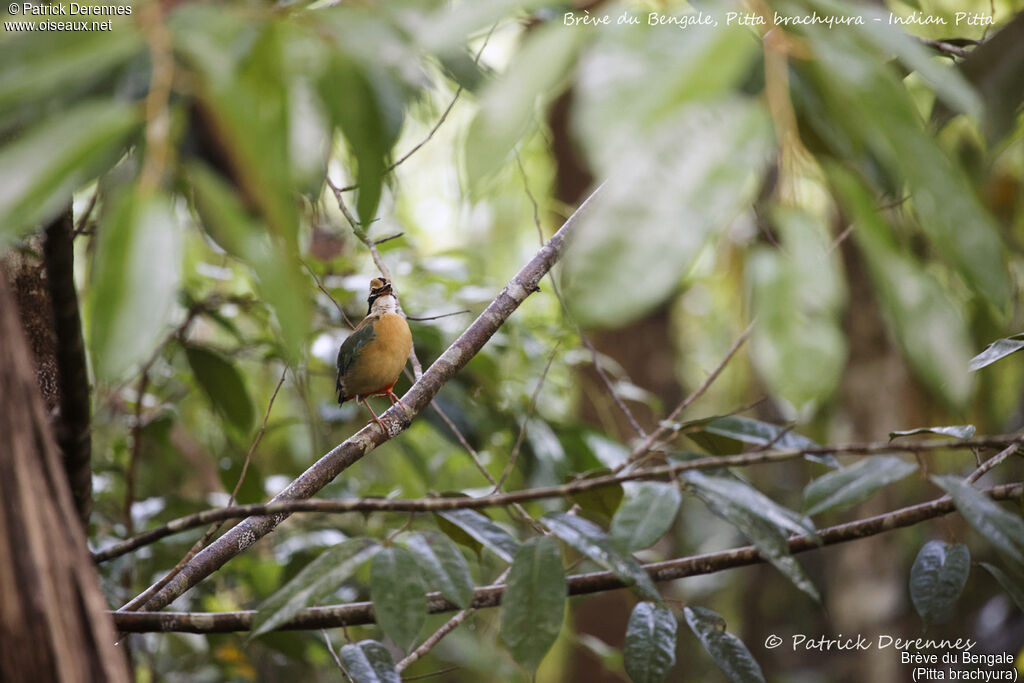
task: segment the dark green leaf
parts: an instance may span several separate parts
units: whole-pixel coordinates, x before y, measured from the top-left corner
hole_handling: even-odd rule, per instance
[[[542,517],[542,523],[558,537],[579,552],[611,572],[628,585],[634,586],[634,590],[646,599],[660,601],[660,596],[654,584],[642,566],[631,557],[616,550],[613,542],[600,527],[588,520],[558,512],[549,512]]]
[[[898,437],[926,433],[930,433],[962,439],[967,439],[973,437],[976,431],[974,425],[955,425],[953,426],[944,426],[895,431],[889,433],[890,441]]]
[[[810,519],[778,504],[745,482],[734,477],[712,476],[696,470],[683,471],[682,477],[700,493],[706,492],[718,496],[780,528],[781,530],[817,538],[817,533],[813,523]]]
[[[724,416],[713,418],[705,423],[702,430],[687,434],[691,439],[714,455],[723,455],[740,453],[743,443],[763,446],[769,444],[776,449],[815,449],[820,448],[819,444],[787,428],[753,419],[736,416]],[[829,454],[807,454],[806,459],[821,463],[837,469],[840,465],[833,455]]]
[[[996,340],[990,344],[979,354],[970,360],[969,367],[969,371],[976,371],[993,363],[1024,348],[1024,334],[1018,334],[1007,338]]]
[[[740,639],[726,631],[726,622],[717,614],[705,607],[684,607],[684,615],[688,625],[718,666],[733,683],[764,683],[765,679],[759,665]]]
[[[426,619],[427,610],[426,589],[420,570],[413,555],[402,547],[391,546],[382,549],[375,556],[371,565],[370,596],[373,603],[376,620],[382,631],[400,647],[407,650],[415,640]]]
[[[144,197],[127,193],[117,200],[100,227],[92,278],[86,301],[90,350],[97,379],[108,383],[122,378],[128,371],[144,362],[151,356],[166,333],[175,301],[182,264],[183,228],[178,225],[168,200],[158,196]]]
[[[346,671],[352,678],[353,683],[400,683],[401,677],[395,666],[392,656],[386,647],[377,641],[369,640],[364,640],[354,644],[347,644],[342,647],[340,655]]]
[[[938,623],[947,619],[952,608],[962,592],[970,571],[970,554],[966,546],[962,544],[948,545],[942,541],[933,540],[926,543],[918,553],[911,570],[909,585],[911,598],[916,611],[926,623]]]
[[[957,508],[966,521],[1002,553],[1019,567],[1024,569],[1024,520],[1021,516],[1005,509],[961,478],[951,475],[930,477],[935,484],[950,494]]]
[[[128,141],[139,125],[139,110],[127,103],[113,100],[100,102],[92,101],[78,105],[33,127],[0,150],[0,176],[5,180],[0,186],[0,237],[17,236],[37,223],[52,219],[69,204],[73,192],[110,167],[124,154]],[[149,258],[150,262],[164,254],[157,250]],[[157,202],[138,202],[151,209]],[[118,264],[119,269],[130,269],[132,264]],[[159,230],[171,232],[176,230],[165,225]],[[174,241],[174,234],[163,238]]]
[[[850,467],[832,471],[815,479],[805,487],[803,495],[804,506],[807,514],[812,516],[836,507],[848,507],[864,501],[881,488],[908,475],[917,469],[917,465],[896,456],[879,455],[865,458]]]
[[[986,40],[969,54],[959,66],[967,80],[976,87],[985,103],[985,131],[989,140],[994,143],[1012,130],[1024,98],[1024,14],[1019,13],[997,33]]]
[[[698,490],[698,494],[714,514],[729,522],[754,544],[761,556],[767,560],[798,588],[814,600],[820,603],[821,599],[819,592],[797,561],[790,553],[787,535],[777,526],[760,515],[710,490]],[[734,480],[742,484],[736,477]]]
[[[426,575],[428,585],[462,608],[467,608],[471,605],[474,595],[475,586],[465,559],[456,546],[444,535],[434,532],[418,532],[410,535],[406,540],[406,546],[415,556],[420,567]]]
[[[519,546],[518,542],[510,535],[482,514],[474,510],[465,509],[440,512],[438,515],[463,530],[471,537],[490,549],[507,562],[511,562]]]
[[[616,484],[574,493],[569,496],[570,502],[579,506],[587,518],[600,524],[607,525],[611,520],[622,501],[623,491],[621,484]],[[612,471],[608,468],[602,468],[572,477],[566,483],[609,475]]]
[[[966,405],[972,390],[972,383],[968,368],[972,345],[965,317],[956,301],[935,278],[894,243],[891,228],[876,211],[874,200],[855,177],[837,166],[830,166],[830,175],[858,227],[852,232],[867,261],[870,275],[878,291],[880,304],[886,320],[910,365],[924,382],[955,407]],[[984,267],[991,272],[999,270],[990,259]],[[935,330],[943,330],[941,335],[935,334]]]
[[[465,547],[473,551],[479,559],[482,553],[483,545],[459,526],[446,519],[437,513],[433,513],[439,529],[449,538],[456,543]]]
[[[616,512],[611,524],[611,535],[618,547],[626,552],[632,552],[651,546],[665,534],[674,522],[682,497],[678,488],[674,485],[661,482],[641,482],[636,485],[633,495]]]
[[[350,539],[339,544],[322,553],[290,581],[261,605],[253,623],[253,630],[250,638],[254,638],[283,624],[303,609],[330,595],[362,565],[381,549],[367,539]]]
[[[633,609],[627,627],[624,651],[624,663],[626,671],[634,683],[661,683],[675,664],[677,625],[675,618],[669,608],[649,602],[639,602]]]
[[[533,537],[518,548],[510,570],[501,609],[501,638],[518,663],[532,673],[556,640],[562,626],[566,597],[566,583],[559,544],[551,537]]]
[[[986,569],[999,583],[1010,597],[1019,610],[1024,611],[1024,591],[1021,587],[1024,583],[1020,578],[1014,578],[1007,575],[1008,574],[998,567],[989,563],[981,562],[980,565]]]
[[[242,436],[247,435],[253,424],[254,416],[254,407],[242,376],[232,362],[222,355],[210,349],[188,344],[185,349],[188,362],[198,382],[210,399],[214,406]]]

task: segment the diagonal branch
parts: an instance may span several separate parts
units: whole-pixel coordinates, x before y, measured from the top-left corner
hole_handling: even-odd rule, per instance
[[[953,513],[957,508],[947,495],[928,502],[903,508],[884,514],[819,530],[820,546],[807,536],[790,537],[789,548],[792,553],[806,552],[823,546],[850,542]],[[215,633],[251,630],[256,610],[219,613],[114,613],[115,624],[123,632],[170,632]],[[727,569],[758,564],[764,561],[753,545],[723,551],[647,564],[643,567],[655,582],[662,582],[698,575],[710,574]],[[375,621],[371,602],[362,602],[305,609],[281,628],[285,630],[303,630],[369,624]],[[625,588],[624,582],[609,571],[568,576],[568,595],[581,595]],[[500,584],[477,588],[471,607],[475,609],[494,607],[500,604],[505,585]],[[979,491],[996,501],[1018,499],[1024,491],[1024,482],[1014,482]],[[438,594],[432,593],[427,595],[429,613],[442,613],[456,611],[460,608]]]
[[[484,345],[526,298],[537,289],[537,284],[561,255],[565,241],[600,190],[600,186],[577,210],[562,227],[515,276],[498,296],[413,385],[402,399],[402,403],[389,409],[381,416],[385,429],[371,423],[322,457],[274,498],[274,502],[310,498],[339,474],[375,448],[406,429],[412,418],[429,405],[435,395]],[[175,578],[144,605],[145,610],[159,610],[204,579],[261,538],[269,533],[289,515],[283,513],[267,517],[251,517],[242,521],[197,555]]]

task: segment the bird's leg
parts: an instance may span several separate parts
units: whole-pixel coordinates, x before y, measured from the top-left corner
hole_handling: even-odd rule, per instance
[[[392,405],[398,404],[404,407],[406,406],[397,395],[393,391],[393,384],[391,388],[390,386],[386,391],[385,396],[390,400]]]
[[[372,421],[378,423],[376,424],[386,431],[387,431],[383,424],[378,417],[374,412],[370,406],[368,400],[365,398],[358,398],[357,396],[357,401],[363,404],[370,413],[372,417]]]

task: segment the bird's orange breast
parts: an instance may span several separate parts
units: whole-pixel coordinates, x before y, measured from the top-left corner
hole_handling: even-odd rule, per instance
[[[392,386],[398,378],[407,361],[412,345],[411,334],[407,323],[402,316],[388,313],[371,322],[374,334],[373,339],[359,348],[357,356],[340,381],[341,388],[345,399],[379,393]]]

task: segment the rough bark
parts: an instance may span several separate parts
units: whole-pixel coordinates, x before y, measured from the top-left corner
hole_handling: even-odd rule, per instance
[[[129,681],[125,661],[115,646],[117,636],[109,616],[94,567],[90,561],[84,536],[34,375],[32,360],[4,274],[0,279],[0,394],[0,479],[3,489],[0,499],[0,681],[58,681]]]

